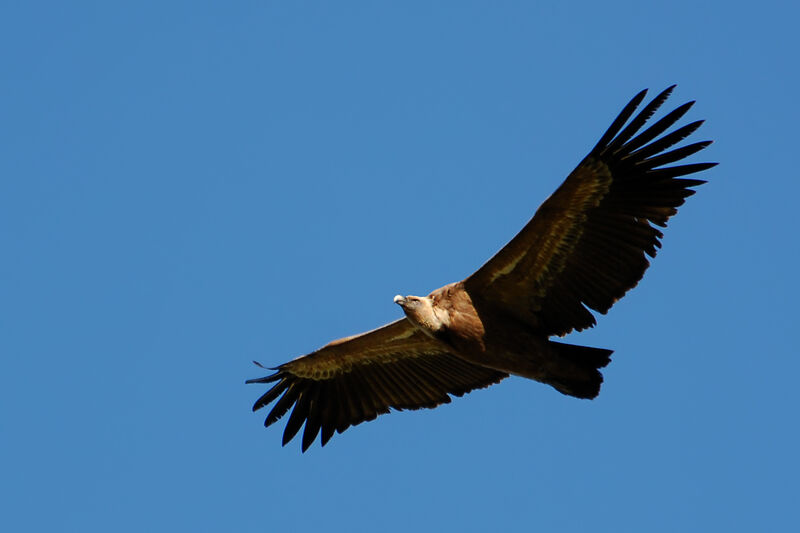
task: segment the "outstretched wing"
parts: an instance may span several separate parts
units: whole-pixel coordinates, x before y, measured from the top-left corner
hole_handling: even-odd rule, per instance
[[[265,427],[273,424],[294,406],[283,433],[283,445],[291,440],[305,423],[302,444],[303,452],[309,447],[321,430],[321,442],[323,447],[336,430],[339,434],[349,427],[374,418],[391,410],[431,408],[450,401],[449,394],[460,396],[474,389],[486,387],[505,378],[507,374],[471,364],[449,353],[446,347],[417,330],[405,317],[373,331],[335,341],[316,351],[277,367],[273,375],[247,381],[250,383],[275,383],[252,407],[255,411],[277,400],[265,421]]]
[[[654,257],[664,234],[652,225],[664,227],[668,220],[703,181],[680,177],[708,169],[717,163],[701,163],[667,166],[706,148],[712,141],[700,142],[666,151],[699,128],[703,121],[692,122],[667,134],[661,135],[682,117],[694,102],[681,105],[643,131],[638,132],[673,90],[671,86],[651,101],[625,126],[643,100],[647,91],[640,92],[626,106],[597,144],[565,181],[541,206],[528,224],[497,254],[465,281],[466,290],[483,305],[500,308],[549,335],[559,335],[593,326],[596,321],[589,309],[604,313],[641,279],[649,263],[646,256]]]

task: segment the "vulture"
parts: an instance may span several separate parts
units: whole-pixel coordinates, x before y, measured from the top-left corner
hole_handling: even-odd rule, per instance
[[[270,427],[292,409],[282,437],[285,446],[304,425],[301,448],[304,453],[319,434],[322,447],[336,433],[394,410],[433,408],[467,392],[495,384],[512,374],[539,381],[568,396],[590,400],[598,395],[603,378],[599,370],[609,364],[611,350],[556,342],[548,338],[592,327],[596,322],[592,311],[603,314],[639,282],[661,244],[661,230],[680,205],[705,181],[683,177],[712,168],[716,163],[676,163],[710,145],[709,140],[672,148],[700,127],[700,120],[670,130],[695,102],[684,103],[644,129],[646,123],[671,94],[674,84],[653,98],[636,114],[648,91],[642,90],[625,106],[596,145],[507,245],[468,278],[436,289],[427,296],[394,296],[406,316],[372,331],[336,340],[313,352],[273,368],[271,375],[246,381],[271,386],[253,405],[254,412],[275,402],[264,423]]]

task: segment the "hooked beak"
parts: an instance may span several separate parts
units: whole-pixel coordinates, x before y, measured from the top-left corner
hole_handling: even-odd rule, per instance
[[[406,299],[402,296],[398,294],[393,299],[394,303],[395,303],[401,306],[401,307],[405,305],[406,301]]]

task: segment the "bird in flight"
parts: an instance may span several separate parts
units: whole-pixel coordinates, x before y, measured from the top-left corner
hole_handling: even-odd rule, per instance
[[[284,446],[304,427],[301,450],[306,451],[320,433],[322,446],[336,433],[394,410],[433,408],[467,392],[494,384],[513,374],[548,384],[563,394],[590,400],[598,395],[603,378],[599,370],[609,363],[612,350],[568,344],[548,339],[596,325],[592,310],[603,314],[642,278],[664,235],[659,230],[703,181],[681,177],[709,169],[717,163],[674,164],[712,144],[708,140],[670,149],[699,128],[703,121],[695,121],[666,133],[695,102],[684,103],[642,131],[644,125],[671,94],[674,86],[667,88],[636,113],[648,90],[641,91],[626,105],[596,145],[520,231],[504,248],[466,279],[440,287],[427,296],[395,296],[393,301],[401,307],[406,317],[365,333],[336,340],[313,352],[273,368],[273,374],[246,382],[272,385],[254,404],[254,411],[275,402],[264,423],[270,427],[292,408],[283,435]]]

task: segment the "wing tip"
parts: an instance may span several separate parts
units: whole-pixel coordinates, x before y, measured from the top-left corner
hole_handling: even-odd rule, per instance
[[[257,383],[261,384],[266,383],[271,383],[277,381],[283,377],[284,373],[280,371],[274,373],[260,378],[252,378],[245,381],[245,384],[252,384]],[[273,368],[269,370],[274,370]]]

